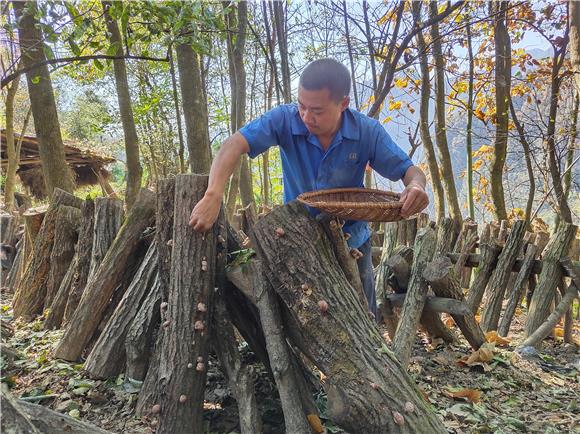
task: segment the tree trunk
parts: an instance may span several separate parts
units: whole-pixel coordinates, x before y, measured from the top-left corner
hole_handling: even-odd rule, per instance
[[[503,174],[507,151],[508,134],[509,106],[511,87],[511,43],[506,24],[507,18],[508,1],[490,3],[492,10],[497,14],[494,19],[495,72],[496,127],[492,165],[490,172],[491,182],[491,192],[497,220],[507,219],[503,186]]]
[[[58,188],[71,193],[74,189],[75,185],[72,172],[66,162],[64,148],[52,84],[47,64],[26,72],[28,91],[33,115],[36,134],[38,140],[44,180],[49,198],[53,198],[53,189]],[[30,1],[13,1],[14,11],[19,20],[18,30],[23,66],[26,68],[46,61],[42,31],[36,17],[38,13],[36,2]]]
[[[437,228],[437,243],[435,249],[435,253],[439,255],[444,255],[448,253],[453,251],[455,245],[459,234],[459,222],[451,218],[447,217],[438,223]]]
[[[445,62],[441,46],[441,42],[438,22],[431,27],[431,32],[433,55],[435,63],[435,84],[436,114],[435,118],[436,144],[438,149],[441,177],[445,191],[450,217],[461,223],[462,215],[457,196],[453,170],[447,139],[445,99]],[[430,18],[434,18],[437,14],[437,2],[430,2]]]
[[[69,268],[74,255],[75,247],[78,237],[78,229],[81,217],[81,213],[80,209],[69,206],[60,206],[58,209],[55,224],[55,236],[53,246],[50,255],[50,269],[47,281],[46,295],[44,305],[45,309],[49,308],[60,287],[61,283]]]
[[[58,214],[58,209],[60,205],[71,206],[79,208],[82,204],[82,200],[60,189],[55,189],[53,194],[52,203],[49,208],[43,221],[35,242],[30,262],[27,267],[23,276],[17,292],[14,297],[13,303],[15,319],[21,316],[28,318],[41,313],[45,300],[47,287],[46,286],[50,270],[50,254],[53,248],[54,243],[56,218]]]
[[[465,18],[469,65],[468,91],[467,114],[466,137],[466,154],[467,166],[466,170],[467,174],[467,192],[469,215],[470,218],[475,221],[475,208],[474,201],[473,178],[473,163],[472,144],[473,130],[472,132],[473,120],[474,90],[474,61],[472,45],[472,39],[470,18],[469,14],[466,14]]]
[[[138,139],[133,113],[125,61],[124,59],[114,59],[113,63],[115,79],[119,108],[123,128],[125,144],[125,151],[127,162],[127,187],[125,197],[126,206],[128,211],[132,207],[135,201],[141,187],[142,169],[140,162],[140,155]],[[111,48],[115,47],[113,54],[117,56],[123,56],[124,54],[122,38],[116,20],[110,15],[109,10],[112,5],[110,1],[103,0],[102,4]]]
[[[514,224],[500,255],[499,255],[497,267],[492,274],[489,283],[489,291],[490,297],[483,311],[481,319],[481,327],[485,332],[497,329],[505,293],[509,278],[516,260],[521,250],[523,236],[526,228],[525,221],[517,220]]]
[[[193,173],[204,174],[209,173],[212,158],[209,140],[208,126],[207,103],[202,83],[200,55],[194,51],[190,44],[178,44],[176,49],[181,95],[186,131],[190,168]]]
[[[574,76],[577,91],[580,95],[580,4],[573,0],[568,1],[569,13],[569,20],[570,55]]]
[[[77,360],[95,332],[118,285],[118,279],[138,247],[142,232],[153,222],[154,206],[154,194],[148,190],[142,188],[129,214],[98,269],[88,282],[79,304],[55,352],[55,356],[67,360]]]
[[[370,433],[400,432],[435,433],[446,432],[436,415],[428,410],[417,389],[392,352],[388,350],[376,324],[371,320],[353,288],[348,282],[336,260],[331,243],[304,207],[295,201],[277,208],[255,224],[256,249],[264,267],[264,271],[270,283],[289,310],[288,320],[292,321],[288,328],[296,344],[327,377],[326,384],[329,405],[328,414],[335,423],[347,431]],[[277,228],[283,228],[284,235],[278,236]],[[303,291],[304,283],[313,292]],[[404,407],[415,410],[405,414]],[[397,424],[403,419],[405,427]]]
[[[439,223],[445,216],[445,203],[444,192],[436,156],[429,128],[429,109],[431,89],[428,62],[427,49],[423,34],[420,31],[417,35],[417,43],[419,52],[419,56],[421,75],[421,92],[420,115],[420,129],[421,139],[425,151],[425,155],[429,169],[435,202],[436,220]],[[421,2],[413,2],[412,4],[415,20],[419,22],[421,7]]]
[[[123,222],[124,215],[123,208],[123,203],[120,199],[108,198],[96,198],[94,204],[94,228],[92,236],[92,240],[91,259],[87,281],[90,281],[97,271],[103,259],[106,255],[118,232]]]
[[[17,76],[7,88],[5,101],[6,141],[6,149],[7,165],[5,174],[4,197],[6,210],[10,212],[14,209],[14,194],[16,179],[16,173],[18,166],[19,158],[19,154],[16,149],[14,133],[14,101],[19,85],[20,76]]]
[[[571,244],[576,234],[577,228],[575,225],[563,223],[546,248],[546,252],[543,258],[543,264],[542,269],[537,286],[532,297],[528,313],[525,329],[525,337],[529,336],[536,331],[549,315],[550,306],[554,297],[554,293],[559,282],[563,274],[559,260],[566,255]]]
[[[529,280],[534,262],[538,254],[536,245],[528,244],[525,255],[523,260],[522,267],[518,273],[513,285],[510,289],[509,300],[498,327],[498,334],[501,336],[508,336],[510,326],[516,310],[523,298],[526,285]]]
[[[125,339],[133,321],[147,296],[153,289],[157,273],[157,253],[156,244],[152,243],[144,259],[125,293],[95,344],[85,363],[84,368],[92,377],[104,379],[118,375],[123,370],[126,358],[125,347]]]
[[[273,18],[274,16],[273,25],[277,34],[281,65],[283,99],[285,104],[289,104],[292,100],[291,91],[291,82],[289,66],[286,20],[283,2],[273,2]]]
[[[176,117],[176,122],[178,131],[179,147],[178,155],[179,157],[179,173],[186,173],[185,154],[185,146],[183,137],[181,112],[179,106],[179,100],[177,88],[177,84],[173,56],[173,48],[171,45],[169,48],[169,57],[170,73],[172,85],[172,94],[175,107]]]
[[[463,301],[464,297],[454,268],[449,258],[442,256],[438,256],[424,269],[423,274],[424,279],[428,282],[437,296],[442,297],[450,298]],[[460,315],[452,314],[452,318],[463,334],[473,349],[476,350],[486,341],[485,337],[472,312],[465,315]]]
[[[86,199],[81,208],[82,218],[82,225],[79,231],[79,238],[73,263],[75,268],[68,297],[62,319],[62,324],[67,324],[70,319],[73,315],[78,305],[85,288],[88,279],[92,254],[93,236],[95,220],[95,205],[93,199]],[[56,325],[58,321],[55,317],[55,328],[61,324]],[[54,314],[56,317],[56,309]]]

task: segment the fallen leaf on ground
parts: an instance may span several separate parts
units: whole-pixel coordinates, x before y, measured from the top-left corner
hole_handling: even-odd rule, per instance
[[[564,335],[564,331],[562,327],[555,327],[553,331],[553,336],[556,337],[563,337]]]
[[[484,343],[479,349],[475,351],[469,356],[465,356],[457,361],[458,364],[464,366],[472,366],[478,364],[489,362],[493,359],[493,353],[495,345],[492,343]]]
[[[495,330],[493,330],[486,333],[485,332],[486,341],[490,343],[494,343],[500,346],[505,346],[510,344],[511,340],[504,337],[499,336]]]
[[[315,414],[308,414],[307,417],[309,423],[313,431],[319,434],[324,432],[324,429],[321,422],[320,418]]]
[[[463,388],[458,390],[450,389],[443,390],[443,394],[451,398],[463,398],[472,403],[476,403],[480,401],[481,393],[479,390]]]

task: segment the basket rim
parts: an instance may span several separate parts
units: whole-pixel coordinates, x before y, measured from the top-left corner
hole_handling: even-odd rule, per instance
[[[348,188],[337,188],[317,190],[303,193],[298,196],[297,200],[306,205],[317,208],[317,204],[324,206],[334,206],[342,208],[361,209],[393,209],[402,208],[403,202],[400,201],[400,194],[389,191],[375,189],[355,187],[350,187]],[[388,195],[399,200],[392,202],[355,202],[333,201],[314,201],[310,199],[319,195],[337,193],[368,193],[373,192]]]

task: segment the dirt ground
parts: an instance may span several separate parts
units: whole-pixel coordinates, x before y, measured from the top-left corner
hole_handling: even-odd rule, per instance
[[[450,433],[563,433],[580,432],[579,385],[580,356],[576,345],[563,343],[561,338],[547,339],[541,352],[518,354],[514,348],[521,335],[525,314],[520,312],[514,321],[508,342],[488,343],[486,357],[467,359],[473,353],[462,339],[455,345],[445,345],[418,335],[409,371],[443,421]],[[9,385],[14,395],[91,423],[116,433],[153,433],[155,420],[145,417],[139,420],[133,415],[140,384],[125,379],[123,375],[105,381],[91,380],[83,374],[82,365],[53,359],[52,353],[63,331],[44,331],[41,319],[31,323],[12,321],[10,308],[6,304],[2,308],[2,321],[14,329],[11,337],[4,333],[1,359],[2,381]],[[204,419],[206,433],[239,433],[236,404],[214,357],[209,362]],[[275,387],[266,372],[243,343],[241,349],[244,360],[254,367],[256,393],[265,433],[284,433],[283,416]],[[325,418],[326,396],[321,386],[316,398],[327,433],[344,433]],[[577,342],[580,336],[577,323],[574,330]]]

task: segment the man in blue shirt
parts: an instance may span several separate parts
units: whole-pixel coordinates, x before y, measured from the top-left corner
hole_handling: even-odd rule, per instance
[[[273,109],[245,126],[225,141],[213,162],[210,172],[208,188],[203,199],[196,205],[191,214],[190,225],[197,231],[207,231],[217,219],[226,185],[242,154],[247,153],[252,159],[272,146],[279,146],[281,154],[285,203],[295,199],[300,193],[321,189],[363,186],[365,170],[368,164],[381,175],[394,181],[403,180],[405,187],[400,198],[403,202],[402,215],[408,217],[423,210],[429,204],[425,189],[426,179],[423,173],[393,141],[378,121],[349,108],[350,76],[347,67],[332,59],[320,59],[309,64],[301,75],[299,83],[298,104],[283,105]],[[367,222],[347,221],[342,229],[351,236],[347,242],[355,254],[370,311],[376,316],[376,302],[370,240],[370,231]]]

